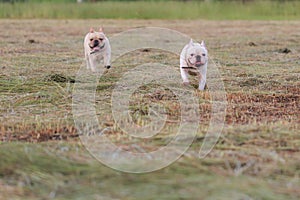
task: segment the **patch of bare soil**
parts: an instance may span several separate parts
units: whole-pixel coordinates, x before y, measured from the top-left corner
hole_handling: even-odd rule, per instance
[[[300,122],[300,88],[292,87],[288,89],[292,92],[281,94],[251,94],[239,92],[235,93],[231,93],[227,94],[227,99],[228,103],[227,107],[226,120],[225,118],[227,124],[238,124],[261,123],[266,123],[282,121],[291,122]],[[211,113],[211,105],[208,103],[204,103],[200,105],[201,115],[201,122],[209,122],[210,117]]]
[[[279,94],[267,95],[259,94],[255,95],[249,94],[235,93],[237,94],[229,94],[228,97],[229,104],[228,108],[227,119],[226,118],[227,123],[242,123],[261,122],[292,121],[299,121],[300,111],[300,94]]]
[[[0,129],[0,140],[4,142],[19,141],[32,142],[32,143],[48,141],[67,140],[73,139],[78,137],[77,131],[76,131],[75,127],[71,126],[66,126],[54,128],[47,128],[35,130],[34,131],[32,127],[25,127],[21,126],[16,128],[17,127],[11,127],[2,125]]]

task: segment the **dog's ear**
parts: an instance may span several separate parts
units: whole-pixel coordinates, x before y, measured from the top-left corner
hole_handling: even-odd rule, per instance
[[[201,43],[201,47],[202,45],[205,49],[206,47],[205,42],[203,40]]]
[[[193,40],[191,38],[190,41],[188,45],[190,47],[194,45]]]
[[[99,30],[99,32],[103,32],[103,27],[100,27]]]
[[[90,31],[90,33],[94,33],[94,30],[91,26]]]

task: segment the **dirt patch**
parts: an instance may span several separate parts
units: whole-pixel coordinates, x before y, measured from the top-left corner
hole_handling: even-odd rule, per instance
[[[50,74],[52,75],[48,75],[45,77],[45,81],[49,81],[51,82],[51,81],[55,82],[64,83],[70,82],[71,83],[75,83],[75,79],[71,77],[65,75],[59,74]]]
[[[70,126],[65,126],[54,128],[47,128],[35,130],[32,130],[32,127],[27,127],[21,126],[18,128],[13,127],[9,126],[1,126],[0,129],[1,130],[0,135],[0,141],[6,142],[17,141],[21,141],[32,142],[32,143],[48,141],[66,140],[73,139],[79,137],[75,128],[76,127]]]
[[[255,86],[261,84],[265,83],[264,82],[264,81],[257,78],[250,78],[244,81],[241,81],[239,84],[239,86],[243,87],[246,86]]]
[[[292,52],[290,49],[286,48],[282,48],[278,50],[278,53],[282,53],[287,54]]]
[[[261,122],[292,121],[299,121],[300,113],[300,94],[275,94],[271,95],[257,94],[256,95],[239,93],[234,94],[228,94],[228,100],[229,104],[228,107],[226,120],[228,124],[235,123],[240,123],[244,124],[246,123]]]
[[[227,99],[228,103],[227,108],[226,118],[225,120],[226,124],[239,124],[262,123],[266,123],[283,121],[294,122],[300,122],[300,88],[290,88],[287,90],[291,92],[284,94],[259,94],[235,93],[231,93],[227,94]],[[201,103],[200,106],[201,119],[202,123],[208,123],[211,117],[211,103]],[[210,96],[206,95],[205,99],[209,101],[209,97]]]

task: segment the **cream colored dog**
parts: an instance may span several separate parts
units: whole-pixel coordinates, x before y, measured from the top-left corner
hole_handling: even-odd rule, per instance
[[[208,52],[205,45],[204,41],[201,42],[201,44],[197,43],[194,43],[191,38],[190,42],[183,48],[183,49],[180,56],[180,69],[181,75],[183,82],[184,85],[189,85],[188,74],[194,75],[198,75],[199,79],[199,85],[198,89],[203,91],[206,83],[206,78],[208,59]]]
[[[96,68],[100,63],[102,59],[104,60],[104,64],[105,68],[109,69],[111,66],[110,60],[111,58],[111,47],[108,39],[105,35],[101,27],[98,32],[94,31],[92,27],[89,32],[89,33],[86,34],[84,41],[85,58],[86,60],[87,69],[91,69],[94,73],[96,70]]]

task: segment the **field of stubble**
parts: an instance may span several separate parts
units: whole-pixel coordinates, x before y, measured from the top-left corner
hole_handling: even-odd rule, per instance
[[[2,199],[187,199],[299,199],[300,151],[300,23],[283,21],[194,21],[172,20],[0,20],[0,95],[0,191]],[[177,162],[159,171],[140,175],[128,174],[112,170],[93,159],[80,142],[79,134],[74,125],[72,110],[72,93],[77,72],[83,64],[83,37],[91,26],[97,27],[103,25],[108,38],[132,28],[150,27],[163,27],[173,29],[188,35],[197,40],[205,40],[210,54],[218,65],[227,94],[227,110],[223,132],[212,152],[204,159],[199,159],[197,155],[210,119],[211,102],[208,89],[204,92],[196,92],[198,98],[202,125],[191,147]],[[173,123],[179,120],[178,106],[169,92],[162,90],[153,90],[153,86],[140,87],[131,101],[131,112],[138,125],[144,125],[148,110],[147,103],[159,102],[167,108],[170,121],[165,122],[171,125],[153,140],[140,140],[138,150],[131,145],[135,140],[123,133],[116,126],[110,112],[110,96],[115,84],[127,70],[145,62],[160,62],[178,68],[178,56],[160,50],[150,49],[142,49],[124,55],[113,63],[112,68],[99,79],[96,96],[96,108],[99,119],[103,126],[112,127],[106,135],[125,149],[134,151],[155,149],[167,142],[173,133]],[[191,83],[196,89],[196,79]]]

